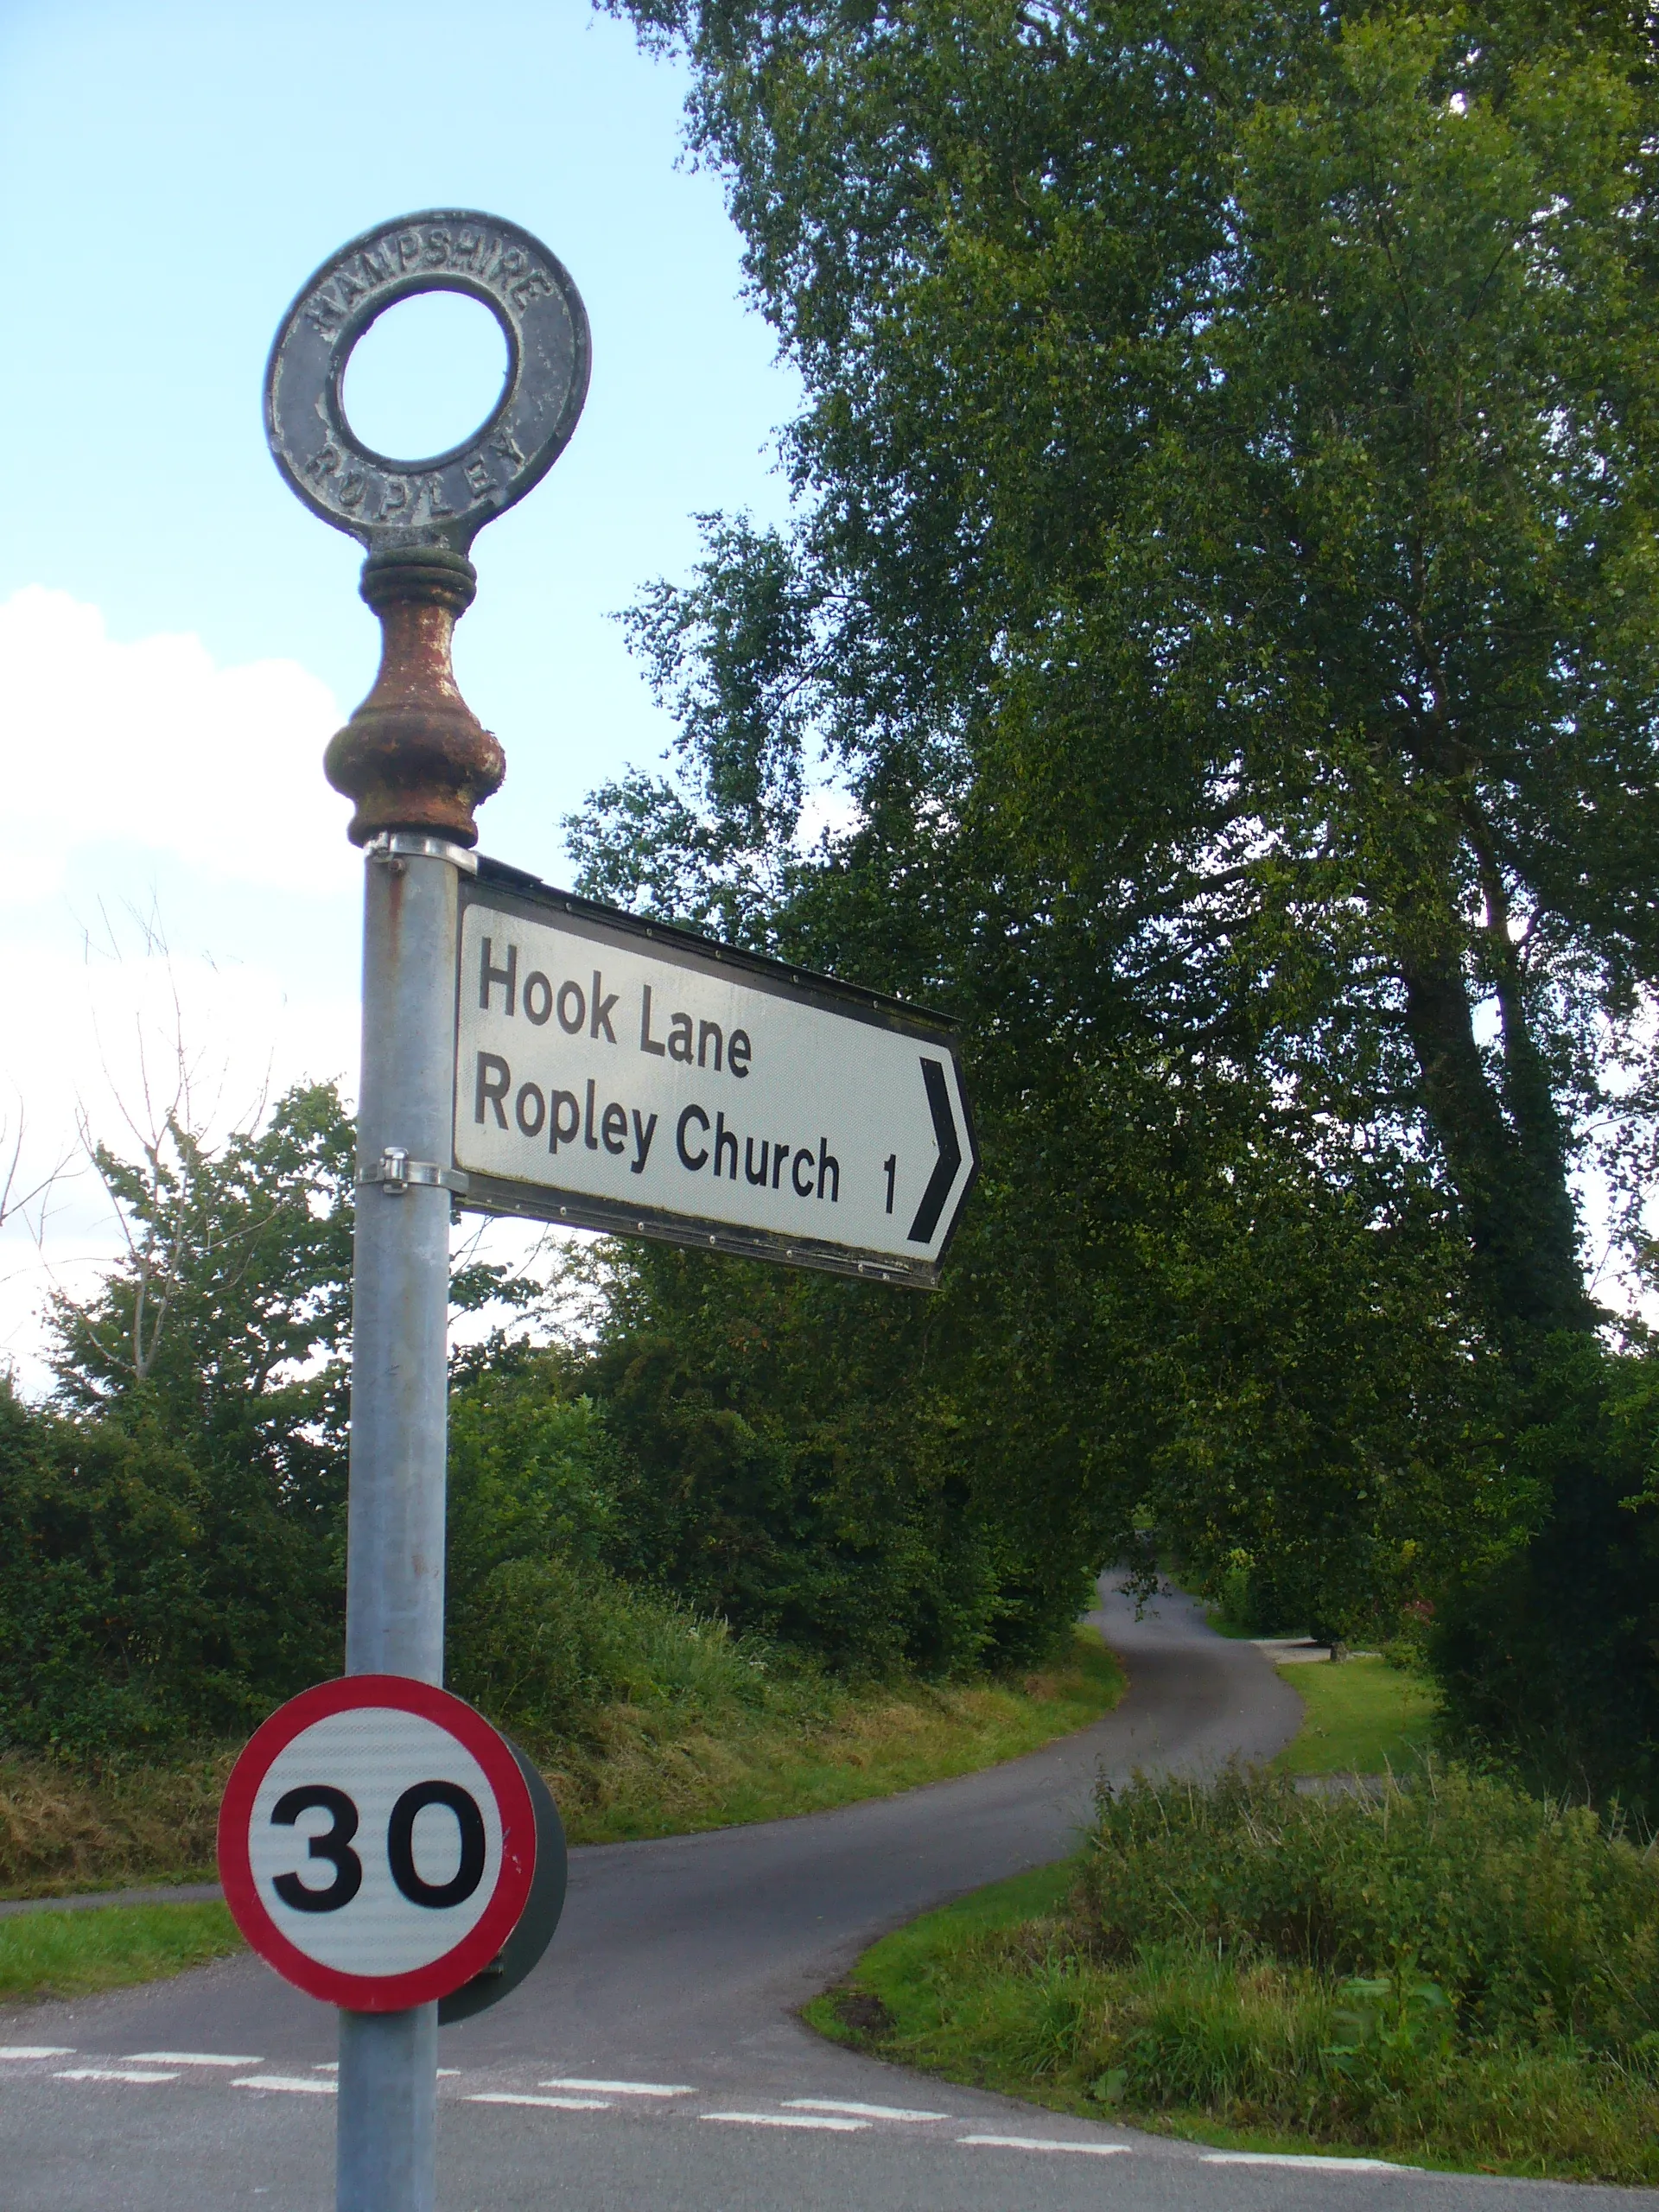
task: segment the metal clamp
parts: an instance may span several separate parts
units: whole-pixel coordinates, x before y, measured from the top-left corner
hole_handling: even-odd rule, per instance
[[[388,1196],[402,1196],[410,1186],[439,1187],[461,1196],[467,1195],[471,1184],[467,1173],[432,1162],[412,1160],[403,1147],[386,1147],[378,1165],[363,1169],[357,1179],[359,1188],[378,1185]]]
[[[431,857],[447,861],[462,873],[477,874],[479,863],[476,853],[448,839],[413,831],[382,831],[368,840],[364,848],[365,857],[384,861],[408,856]]]

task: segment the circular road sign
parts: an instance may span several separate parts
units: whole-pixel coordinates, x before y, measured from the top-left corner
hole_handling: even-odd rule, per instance
[[[395,2011],[444,1997],[483,1972],[497,1957],[523,1914],[536,1875],[537,1820],[531,1796],[512,1747],[474,1708],[441,1688],[403,1676],[360,1675],[322,1683],[293,1698],[260,1727],[241,1755],[227,1784],[219,1823],[219,1865],[228,1907],[249,1944],[286,1979],[317,1999],[357,2012]]]

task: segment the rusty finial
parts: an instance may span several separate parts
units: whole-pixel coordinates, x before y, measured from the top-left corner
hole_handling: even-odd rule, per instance
[[[477,839],[474,809],[499,787],[505,773],[505,753],[493,735],[483,728],[457,689],[450,657],[454,625],[476,594],[476,573],[466,555],[435,546],[377,551],[365,563],[359,591],[381,620],[383,641],[380,668],[374,688],[327,747],[324,769],[333,786],[356,802],[348,835],[360,845],[385,830],[418,830],[443,836],[470,848]]]
[[[520,227],[476,212],[446,210],[404,217],[356,238],[315,272],[293,303],[274,344],[266,383],[267,432],[273,454],[293,490],[314,512],[369,547],[360,590],[382,622],[383,657],[374,689],[327,749],[327,779],[357,804],[349,835],[359,844],[388,830],[428,832],[470,847],[477,837],[473,810],[502,784],[505,756],[460,696],[450,661],[454,623],[476,595],[476,574],[467,555],[478,530],[538,483],[569,439],[586,396],[591,350],[587,315],[572,279],[550,251]],[[394,461],[363,445],[349,427],[340,392],[351,350],[382,312],[413,293],[457,290],[479,300],[495,315],[507,343],[508,365],[500,401],[474,436],[448,452],[420,461]]]

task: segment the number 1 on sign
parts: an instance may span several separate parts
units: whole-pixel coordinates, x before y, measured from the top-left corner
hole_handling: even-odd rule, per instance
[[[886,1212],[890,1216],[893,1210],[896,1173],[896,1153],[889,1155],[884,1164],[887,1183]]]

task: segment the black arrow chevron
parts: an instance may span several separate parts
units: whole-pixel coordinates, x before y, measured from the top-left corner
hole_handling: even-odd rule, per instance
[[[961,1164],[962,1154],[950,1104],[943,1063],[924,1057],[920,1060],[939,1154],[908,1234],[910,1241],[927,1243],[933,1237],[942,1211]]]

